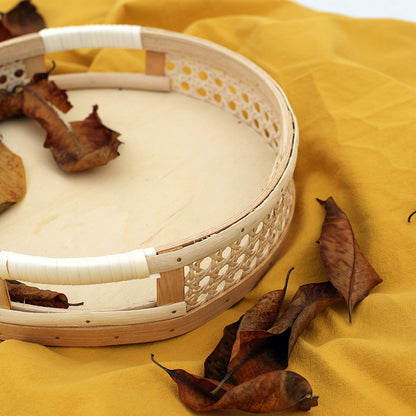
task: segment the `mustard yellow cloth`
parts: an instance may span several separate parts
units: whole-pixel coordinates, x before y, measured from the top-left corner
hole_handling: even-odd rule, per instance
[[[149,361],[151,352],[169,368],[181,368],[202,375],[202,362],[219,340],[224,326],[234,321],[264,293],[281,287],[283,278],[289,268],[295,266],[288,292],[288,300],[300,284],[326,280],[317,244],[324,213],[315,198],[333,197],[349,216],[362,250],[384,280],[354,311],[353,323],[349,325],[346,309],[340,306],[330,308],[317,317],[299,339],[290,359],[290,369],[306,377],[319,397],[319,407],[310,410],[312,415],[416,415],[416,297],[415,280],[416,218],[409,224],[406,217],[416,208],[416,24],[392,20],[355,19],[316,12],[284,0],[82,0],[34,0],[50,27],[75,24],[108,23],[127,23],[164,28],[205,38],[234,50],[254,61],[279,82],[291,102],[300,126],[300,147],[296,172],[297,206],[289,240],[283,254],[257,287],[240,303],[192,333],[171,340],[140,345],[99,348],[53,348],[12,340],[0,343],[0,415],[184,415],[193,413],[179,401],[176,387],[169,377]],[[142,61],[129,52],[121,52],[118,59],[113,59],[107,51],[90,51],[55,53],[59,72],[86,70],[142,70]],[[15,2],[0,0],[0,10],[7,11]],[[225,411],[225,415],[243,414],[237,411]]]

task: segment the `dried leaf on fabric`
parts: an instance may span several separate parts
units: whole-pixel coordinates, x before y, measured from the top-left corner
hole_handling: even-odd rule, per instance
[[[283,314],[275,317],[275,321],[266,329],[250,330],[241,325],[233,348],[228,370],[234,372],[233,379],[239,383],[246,381],[263,373],[287,368],[289,357],[298,338],[311,321],[322,311],[329,306],[339,301],[341,297],[335,288],[328,282],[307,284],[300,287]]]
[[[286,410],[302,410],[306,411],[317,404],[317,397],[312,395],[312,389],[308,382],[299,374],[289,371],[279,371],[263,374],[251,380],[236,386],[224,383],[214,395],[211,391],[218,386],[218,381],[193,375],[181,369],[170,370],[155,361],[152,354],[152,361],[166,371],[177,384],[181,400],[189,407],[195,411],[208,411],[224,409],[237,409],[257,413],[263,413]]]
[[[326,213],[319,242],[322,261],[329,279],[342,295],[347,302],[350,322],[351,322],[351,314],[354,307],[358,302],[364,299],[375,286],[383,281],[364,256],[356,240],[349,220],[345,213],[339,208],[331,196],[326,201],[318,200],[319,203],[324,206]]]
[[[206,378],[220,381],[226,376],[228,365],[230,359],[233,346],[241,320],[241,317],[239,320],[225,327],[223,331],[223,336],[211,354],[206,359],[204,365],[204,374]]]

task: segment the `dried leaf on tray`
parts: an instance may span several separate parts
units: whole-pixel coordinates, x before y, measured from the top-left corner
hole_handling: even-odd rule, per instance
[[[23,115],[23,92],[10,92],[4,89],[0,89],[0,120],[6,119],[14,116],[18,116]]]
[[[36,74],[31,81],[23,90],[23,112],[26,116],[36,119],[48,133],[44,145],[51,150],[57,164],[63,171],[80,171],[104,165],[119,155],[118,148],[121,143],[117,138],[120,134],[103,125],[97,112],[98,106],[94,106],[91,114],[85,120],[70,122],[69,126],[61,119],[54,107],[66,113],[72,107],[67,98],[65,91],[59,89],[54,82],[48,81],[46,74]]]
[[[4,211],[12,205],[22,199],[26,192],[26,185],[25,172],[21,158],[8,149],[4,144],[0,142],[0,213]]]
[[[47,136],[43,146],[50,149],[57,164],[64,171],[71,172],[85,170],[104,165],[119,155],[118,148],[121,143],[117,138],[120,134],[110,129],[103,124],[97,112],[98,106],[94,104],[92,113],[85,120],[69,122],[69,127],[61,118],[56,109],[66,114],[72,107],[65,90],[60,89],[53,81],[48,80],[49,73],[39,73],[34,75],[28,84],[22,87],[22,91],[10,92],[0,89],[0,120],[22,114],[37,120],[47,132]]]
[[[68,303],[68,297],[64,294],[49,290],[43,290],[36,287],[29,286],[21,282],[6,280],[10,298],[13,301],[47,307],[67,309],[70,305]]]
[[[382,282],[382,280],[364,256],[354,236],[351,225],[346,215],[337,205],[331,196],[325,201],[318,200],[319,203],[325,207],[326,213],[321,235],[319,239],[321,256],[325,268],[329,279],[342,295],[347,302],[350,322],[352,310],[356,304],[367,296],[372,288]]]
[[[36,32],[46,27],[44,19],[37,11],[36,7],[28,0],[23,0],[6,13],[3,13],[0,22],[0,41],[2,41],[28,33]]]
[[[97,113],[98,106],[93,106],[93,111],[85,120],[72,122],[68,126],[60,118],[54,107],[66,113],[72,106],[67,99],[65,91],[61,90],[52,82],[47,80],[49,73],[44,74],[36,74],[26,86],[22,86],[23,90],[13,91],[0,90],[0,120],[22,114],[37,119],[46,130],[48,134],[44,146],[50,149],[59,167],[65,171],[78,171],[104,165],[119,155],[117,150],[120,143],[117,139],[119,134],[103,125]],[[30,1],[22,1],[6,13],[3,13],[0,22],[0,41],[5,40],[25,34],[38,31],[46,27],[43,17],[38,13],[36,7],[32,5]]]
[[[215,394],[211,392],[218,387],[218,381],[213,380],[203,377],[193,375],[181,369],[170,370],[156,362],[152,355],[152,360],[160,367],[166,371],[177,384],[181,400],[194,411],[207,411],[225,409],[236,409],[258,413],[262,413],[285,410],[302,410],[306,411],[317,404],[317,397],[313,396],[311,386],[303,377],[296,373],[289,371],[277,371],[264,374],[236,386],[224,383]]]

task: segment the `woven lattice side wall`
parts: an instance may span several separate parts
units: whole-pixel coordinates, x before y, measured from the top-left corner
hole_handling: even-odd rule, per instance
[[[291,182],[283,191],[277,204],[271,212],[260,222],[256,228],[246,233],[242,238],[210,255],[185,267],[185,299],[188,309],[192,309],[213,298],[240,281],[245,276],[257,267],[266,257],[281,236],[289,219],[294,199],[294,191]]]
[[[277,157],[276,163],[280,162],[283,155],[281,148],[281,115],[272,113],[269,105],[247,84],[221,69],[210,66],[204,63],[182,57],[167,55],[166,60],[166,75],[171,78],[171,86],[173,90],[213,104],[233,114],[241,120],[245,122],[264,138],[276,153]]]

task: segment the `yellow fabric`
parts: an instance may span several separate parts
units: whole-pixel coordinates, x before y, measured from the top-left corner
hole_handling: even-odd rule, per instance
[[[338,306],[330,308],[317,317],[299,339],[291,357],[289,369],[306,376],[319,398],[319,407],[310,410],[312,415],[414,415],[416,411],[416,295],[415,286],[416,218],[409,224],[406,217],[416,208],[416,122],[416,24],[392,20],[354,19],[312,11],[287,1],[271,0],[117,0],[34,0],[50,26],[96,23],[132,23],[180,31],[211,40],[241,53],[269,72],[284,89],[295,111],[300,127],[300,147],[296,172],[297,206],[289,240],[281,257],[255,289],[243,301],[192,333],[170,340],[142,345],[85,349],[79,348],[52,348],[11,340],[0,343],[0,415],[180,415],[193,414],[178,399],[176,387],[169,377],[150,362],[150,352],[170,368],[183,368],[201,374],[203,361],[219,340],[224,326],[235,320],[264,293],[281,287],[287,269],[296,266],[289,287],[288,300],[300,284],[326,280],[316,244],[324,214],[315,197],[323,199],[331,195],[349,216],[362,250],[384,280],[355,310],[350,325],[345,307]],[[109,52],[86,51],[54,54],[60,72],[83,70],[132,70],[142,68],[142,61],[127,51],[114,60]],[[7,11],[15,1],[1,0],[0,10]],[[227,416],[241,412],[226,411]]]

